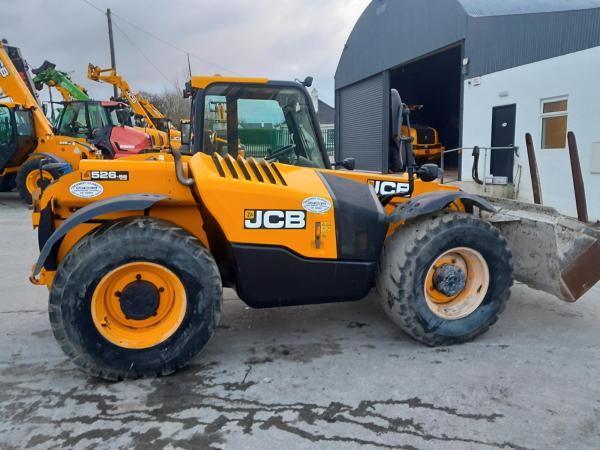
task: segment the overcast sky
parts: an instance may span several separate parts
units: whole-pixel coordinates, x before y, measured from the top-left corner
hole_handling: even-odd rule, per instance
[[[264,76],[274,79],[302,79],[307,75],[314,75],[321,99],[333,104],[334,74],[342,49],[356,21],[370,0],[88,0],[0,0],[0,37],[21,48],[31,67],[37,67],[46,59],[56,64],[58,69],[69,72],[75,81],[85,86],[93,97],[99,99],[110,97],[112,90],[108,86],[87,80],[87,64],[91,62],[102,67],[110,66],[106,18],[101,12],[110,7],[113,13],[117,68],[135,90],[159,92],[177,80],[184,81],[188,73],[186,55],[138,30],[135,25],[191,54],[192,74],[215,74],[246,76]],[[135,47],[148,57],[158,69],[154,68]]]

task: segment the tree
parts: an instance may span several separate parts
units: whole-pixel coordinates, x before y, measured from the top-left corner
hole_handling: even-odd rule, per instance
[[[140,92],[141,95],[147,99],[163,114],[170,119],[177,128],[179,124],[182,119],[190,119],[190,110],[191,106],[190,99],[183,99],[182,89],[169,88],[158,94],[146,92]]]

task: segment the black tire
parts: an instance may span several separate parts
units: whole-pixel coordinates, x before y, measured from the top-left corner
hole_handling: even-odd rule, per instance
[[[113,223],[97,230],[81,239],[66,256],[59,266],[50,292],[49,313],[53,333],[65,353],[82,369],[89,374],[109,380],[131,379],[167,375],[186,365],[206,344],[213,334],[219,321],[222,301],[222,285],[216,262],[196,237],[169,223],[149,218],[137,218],[132,220]],[[94,290],[104,275],[124,264],[138,261],[152,262],[166,267],[178,277],[186,291],[187,305],[182,322],[173,334],[164,341],[155,346],[143,349],[124,348],[114,344],[102,336],[94,324],[91,311],[91,301]]]
[[[36,159],[31,159],[22,164],[18,173],[16,177],[16,184],[17,190],[21,198],[27,205],[31,205],[32,201],[32,194],[27,188],[27,183],[26,185],[27,178],[30,173],[35,170],[39,170],[39,158],[34,158]],[[60,177],[60,172],[55,169],[47,170],[49,169],[43,169],[51,174],[55,181]],[[49,182],[43,187],[45,188],[49,184]]]
[[[0,192],[9,192],[13,190],[16,186],[16,180],[15,182],[16,175],[15,173],[11,173],[1,177],[0,178]]]
[[[485,332],[497,321],[509,298],[512,284],[512,256],[505,240],[492,225],[467,214],[449,213],[420,219],[402,226],[386,241],[380,262],[377,286],[383,308],[391,319],[405,332],[416,340],[430,346],[449,345],[468,341]],[[433,313],[426,300],[424,289],[428,270],[441,254],[456,247],[466,247],[481,253],[489,269],[489,287],[481,304],[467,317],[449,320]]]

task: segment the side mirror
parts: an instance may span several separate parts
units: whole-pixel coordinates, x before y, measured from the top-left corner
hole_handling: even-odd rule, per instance
[[[180,124],[181,138],[181,145],[183,146],[187,146],[189,147],[191,139],[190,138],[191,128],[191,124],[189,120],[181,120]]]
[[[401,173],[415,166],[412,144],[410,120],[410,109],[403,103],[399,93],[396,89],[391,89],[390,96],[390,136],[389,159],[389,170],[395,173]],[[403,129],[404,125],[407,129],[407,136],[404,136]]]
[[[342,167],[347,170],[351,171],[355,169],[355,158],[346,158],[341,162],[337,162],[333,163],[333,167]]]
[[[304,86],[308,88],[312,86],[314,80],[313,77],[309,76],[307,76],[302,83]]]
[[[184,89],[182,91],[183,98],[186,99],[192,96],[193,90],[192,92],[191,80],[187,82],[186,81]]]

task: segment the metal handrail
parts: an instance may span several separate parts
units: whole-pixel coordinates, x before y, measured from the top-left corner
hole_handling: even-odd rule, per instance
[[[472,151],[476,149],[483,150],[484,154],[484,172],[487,172],[487,168],[488,152],[496,150],[513,150],[518,157],[519,146],[492,147],[478,146],[472,147],[460,147],[443,151],[441,157],[441,162],[440,166],[442,173],[441,183],[444,184],[445,160],[445,155],[452,153],[459,153],[459,156],[464,151]],[[483,185],[485,190],[486,184],[486,178],[484,174],[483,179]]]

